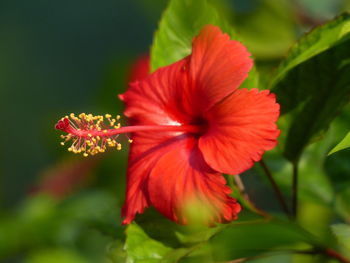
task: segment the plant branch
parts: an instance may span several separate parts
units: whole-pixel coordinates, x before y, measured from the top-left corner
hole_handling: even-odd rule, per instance
[[[245,190],[245,187],[239,175],[233,175],[235,181],[235,185],[236,185],[238,190],[240,194],[250,207],[258,214],[259,214],[264,217],[271,217],[266,212],[258,208],[251,200],[248,194]]]
[[[336,251],[330,248],[328,248],[324,250],[324,254],[325,254],[330,257],[336,259],[340,262],[345,263],[350,263],[350,260],[349,260],[342,255],[340,254]]]
[[[296,161],[294,162],[293,163],[293,173],[292,178],[293,176],[292,189],[292,214],[294,219],[298,218],[297,217],[298,207],[298,162]]]
[[[279,188],[279,187],[274,179],[270,170],[266,164],[262,159],[260,162],[260,164],[261,166],[268,179],[271,184],[277,198],[284,212],[287,216],[290,216],[290,212],[289,211],[288,206],[280,189]]]
[[[243,197],[246,200],[250,202],[251,202],[251,201],[248,194],[247,193],[245,189],[245,187],[239,175],[233,175],[234,177],[235,183],[240,193]]]

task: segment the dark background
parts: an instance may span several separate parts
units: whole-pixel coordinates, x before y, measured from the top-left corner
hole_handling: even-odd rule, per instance
[[[101,113],[108,111],[114,114],[120,113],[121,108],[116,95],[126,88],[126,81],[122,74],[136,56],[148,51],[162,9],[165,5],[165,1],[118,1],[114,0],[94,1],[27,1],[1,1],[0,6],[0,92],[2,117],[1,142],[1,197],[4,206],[11,206],[23,197],[42,170],[54,163],[66,150],[59,147],[59,133],[53,129],[55,122],[64,115],[73,112],[88,112]]]

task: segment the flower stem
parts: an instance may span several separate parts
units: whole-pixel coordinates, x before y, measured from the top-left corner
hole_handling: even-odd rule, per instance
[[[298,206],[298,163],[297,161],[293,162],[293,163],[292,186],[292,215],[295,220],[297,218]]]
[[[246,192],[245,187],[239,175],[233,175],[234,177],[235,183],[240,193],[243,197],[246,200],[250,202],[250,200],[249,196]]]
[[[342,255],[336,251],[330,248],[328,248],[324,250],[324,254],[325,254],[330,257],[336,259],[340,262],[345,263],[350,263],[350,260],[347,259]]]
[[[284,212],[287,216],[290,216],[290,213],[287,204],[281,191],[278,185],[274,179],[271,172],[269,168],[263,160],[261,160],[260,163],[261,166],[268,179],[271,184],[277,198]]]

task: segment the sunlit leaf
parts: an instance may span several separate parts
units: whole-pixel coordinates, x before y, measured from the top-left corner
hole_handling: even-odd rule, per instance
[[[284,154],[290,161],[297,161],[306,145],[320,137],[335,117],[350,100],[350,78],[348,73],[350,69],[350,15],[344,14],[336,19],[314,30],[305,36],[291,49],[290,53],[277,70],[272,82],[271,87],[281,105],[282,114],[289,114],[284,117],[288,120],[283,128],[281,139],[281,145],[284,149]]]
[[[141,262],[158,262],[157,259],[164,263],[172,263],[187,256],[200,248],[197,244],[203,244],[223,228],[221,226],[215,227],[209,227],[201,225],[193,225],[185,226],[179,225],[165,218],[153,209],[149,209],[143,214],[138,216],[136,222],[128,226],[126,234],[127,236],[125,249],[130,262],[140,262],[131,260],[146,260]]]
[[[173,229],[166,231],[166,227],[160,225],[160,227],[144,227],[144,229],[136,223],[133,223],[128,226],[126,231],[127,237],[125,245],[125,248],[127,256],[127,263],[151,263],[155,262],[168,263],[173,263],[188,255],[192,250],[191,248],[181,247],[177,248],[171,247],[175,245],[170,240],[170,243],[163,239],[167,233],[170,237]],[[162,233],[158,233],[152,232],[156,230],[162,231]],[[158,235],[163,235],[163,238]]]
[[[159,262],[160,259],[172,249],[166,246],[162,243],[153,239],[149,238],[149,237],[144,231],[141,227],[134,223],[129,225],[126,232],[127,236],[125,247],[127,254],[127,262],[133,263],[144,262]]]
[[[350,132],[349,132],[340,143],[333,148],[329,153],[329,155],[333,154],[334,153],[347,148],[350,147]]]

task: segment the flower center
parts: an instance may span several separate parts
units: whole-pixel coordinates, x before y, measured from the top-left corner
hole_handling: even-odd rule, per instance
[[[136,132],[149,131],[188,132],[187,133],[199,134],[203,133],[204,122],[200,121],[189,125],[142,125],[121,127],[119,120],[121,116],[117,115],[114,119],[109,113],[104,116],[95,116],[83,113],[76,117],[73,113],[68,116],[66,116],[57,122],[55,126],[56,129],[61,130],[67,133],[67,135],[60,135],[64,141],[60,143],[62,145],[71,140],[73,141],[72,145],[67,150],[76,153],[83,153],[84,156],[93,155],[105,151],[107,147],[115,147],[119,150],[121,150],[122,146],[117,140],[120,134],[124,134]],[[132,143],[132,139],[128,138],[129,143]]]
[[[201,116],[194,117],[190,124],[191,125],[198,127],[198,131],[199,130],[196,134],[198,137],[206,133],[208,129],[209,125],[207,120]]]

